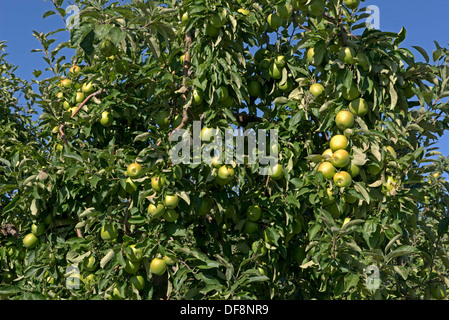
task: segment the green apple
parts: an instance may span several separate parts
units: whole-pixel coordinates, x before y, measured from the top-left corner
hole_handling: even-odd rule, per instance
[[[184,12],[182,15],[181,20],[183,24],[187,24],[189,20],[189,14],[188,12]]]
[[[282,20],[280,16],[276,13],[272,13],[268,16],[267,20],[270,30],[276,30],[281,26],[282,22]]]
[[[156,192],[160,192],[164,183],[164,179],[162,177],[156,176],[151,178],[151,185],[154,191],[155,190]]]
[[[315,50],[312,46],[311,48],[309,48],[306,55],[307,55],[307,58],[308,62],[314,66],[318,66],[322,64],[324,56],[325,55],[317,55],[315,54]]]
[[[340,51],[338,57],[339,60],[342,61],[347,64],[353,64],[355,63],[355,59],[354,58],[356,55],[354,49],[350,47],[342,47]]]
[[[353,163],[351,163],[348,171],[350,173],[351,177],[355,177],[359,175],[360,173],[360,167],[356,165]]]
[[[85,94],[82,92],[77,92],[75,96],[75,99],[76,103],[80,103],[84,101],[85,97]]]
[[[349,105],[349,110],[354,114],[361,117],[365,116],[368,112],[368,103],[362,98],[358,98],[356,99],[351,101]]]
[[[343,2],[346,7],[353,10],[357,9],[360,3],[360,0],[344,0]]]
[[[129,244],[129,249],[126,253],[127,258],[132,262],[138,262],[142,260],[144,255],[143,248],[139,247],[136,248],[136,244],[131,244],[130,246]]]
[[[126,180],[125,189],[129,194],[133,194],[137,191],[138,187],[137,186],[134,182],[129,176]]]
[[[80,73],[81,72],[81,68],[79,66],[75,65],[74,65],[70,68],[69,72],[72,74],[76,75]]]
[[[165,273],[167,269],[167,266],[164,260],[159,258],[155,258],[151,261],[150,265],[150,269],[151,273],[155,274],[160,276],[161,275]]]
[[[325,9],[325,1],[323,0],[314,0],[310,2],[310,3],[307,7],[307,11],[311,14],[315,16],[319,16],[323,14]]]
[[[173,209],[166,209],[162,216],[167,222],[172,222],[176,221],[179,217],[179,214]]]
[[[335,121],[337,126],[340,130],[344,130],[348,128],[351,128],[354,124],[354,114],[349,111],[343,110],[338,112],[335,118]]]
[[[330,161],[333,166],[337,168],[341,168],[345,167],[349,164],[350,160],[350,156],[348,152],[344,149],[339,149],[334,152]]]
[[[89,257],[84,259],[83,264],[83,269],[87,271],[93,271],[95,270],[97,265],[97,261],[94,255],[90,255]]]
[[[253,205],[249,206],[246,212],[246,216],[249,221],[257,222],[261,217],[262,215],[262,209],[257,205]]]
[[[221,14],[217,13],[211,16],[210,20],[209,20],[213,27],[217,28],[218,29],[223,27],[225,23],[225,19]]]
[[[345,86],[341,88],[341,90],[343,98],[349,101],[351,101],[359,97],[360,97],[360,92],[358,89],[357,85],[353,82],[352,82],[350,87],[349,89],[345,87]]]
[[[161,129],[167,129],[169,126],[169,118],[170,114],[168,111],[164,110],[158,113],[156,117],[156,123],[159,127]]]
[[[332,137],[330,141],[330,147],[333,152],[340,149],[346,149],[349,143],[349,142],[346,136],[340,134]]]
[[[137,163],[133,163],[129,165],[128,165],[126,173],[127,173],[128,177],[133,178],[131,179],[136,179],[140,177],[142,173],[142,169],[143,170],[141,165]]]
[[[292,14],[292,5],[282,4],[281,6],[280,4],[276,6],[276,11],[279,16],[281,19],[286,20],[290,18]]]
[[[134,288],[139,291],[144,289],[145,285],[145,280],[143,276],[139,275],[133,275],[129,280],[129,281]]]
[[[309,90],[312,95],[316,98],[320,97],[324,92],[324,86],[322,84],[318,83],[315,83],[310,86],[310,90]]]
[[[45,233],[46,229],[45,223],[42,222],[37,224],[32,224],[31,229],[31,233],[38,237]]]
[[[339,187],[347,187],[351,185],[352,183],[352,179],[351,175],[347,172],[346,171],[342,171],[335,174],[333,179],[335,184]]]
[[[114,120],[112,114],[107,111],[103,111],[101,115],[100,122],[104,127],[108,127],[112,125]]]
[[[178,206],[179,202],[179,197],[176,195],[166,195],[164,199],[164,204],[166,208],[170,209],[174,209]]]
[[[248,92],[250,96],[254,97],[258,97],[261,95],[262,87],[262,86],[259,81],[255,80],[251,80],[248,85]]]
[[[35,247],[39,244],[39,239],[32,233],[30,233],[26,235],[25,236],[23,239],[23,244],[26,248],[31,249]]]
[[[150,203],[147,210],[148,213],[152,219],[161,217],[164,214],[165,210],[165,206],[161,203],[155,203],[157,204]]]
[[[118,235],[118,231],[116,227],[114,225],[110,224],[106,224],[101,228],[100,233],[100,235],[103,240],[112,240],[116,239]]]
[[[274,62],[278,68],[283,68],[286,64],[286,60],[284,55],[279,55],[275,58]]]
[[[192,93],[193,101],[193,105],[197,106],[201,104],[203,101],[203,96],[201,92],[199,90],[195,89],[194,89]]]
[[[325,161],[320,164],[318,168],[318,171],[323,173],[324,177],[327,179],[332,179],[335,174],[335,168],[331,162],[327,161]]]
[[[244,225],[244,231],[248,234],[252,234],[258,231],[259,230],[259,226],[257,222],[252,222],[254,221],[247,220]]]
[[[217,173],[220,178],[224,180],[229,181],[233,179],[235,175],[235,171],[234,170],[231,166],[225,165],[224,165],[219,168],[218,173]]]
[[[60,85],[63,87],[67,88],[71,86],[72,84],[72,80],[68,79],[63,79],[60,81]]]
[[[273,62],[271,64],[270,62],[269,73],[271,78],[275,80],[278,80],[282,78],[282,69],[279,69],[277,65]]]
[[[86,83],[88,82],[84,83],[83,84],[81,88],[81,91],[86,94],[89,94],[93,92],[94,90],[92,82],[90,82]]]
[[[220,28],[217,28],[212,25],[210,23],[206,25],[206,27],[205,31],[206,35],[212,38],[217,38],[220,33]]]
[[[125,265],[124,269],[126,273],[131,274],[136,274],[140,268],[141,264],[141,262],[140,261],[134,262],[130,260],[125,260]]]
[[[283,167],[282,165],[278,163],[279,164],[274,165],[272,169],[271,165],[269,168],[269,173],[270,177],[274,180],[278,180],[284,177],[284,172]]]

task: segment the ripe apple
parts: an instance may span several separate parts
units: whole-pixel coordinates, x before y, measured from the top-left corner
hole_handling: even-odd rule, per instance
[[[359,166],[358,166],[353,163],[351,163],[349,169],[348,173],[349,172],[351,176],[351,177],[355,177],[359,175],[360,174],[360,170]]]
[[[336,135],[332,137],[330,141],[330,147],[333,152],[340,149],[346,149],[349,143],[348,139],[343,135]]]
[[[79,66],[75,65],[73,65],[70,69],[69,71],[70,73],[75,75],[79,73],[81,70],[81,68]]]
[[[46,227],[44,223],[43,222],[36,224],[32,224],[31,229],[31,233],[38,237],[45,233]]]
[[[169,126],[169,117],[170,115],[168,111],[164,110],[158,113],[156,117],[156,124],[162,129],[167,129]]]
[[[158,176],[154,176],[156,177],[152,177],[151,181],[151,185],[154,191],[155,190],[156,192],[160,192],[164,183],[164,179]]]
[[[231,166],[224,165],[219,168],[218,173],[217,173],[220,178],[226,181],[229,181],[233,179],[235,175],[235,171],[234,170]]]
[[[187,24],[189,20],[189,14],[188,12],[184,12],[182,15],[181,20],[183,24]]]
[[[90,82],[86,83],[88,82],[84,83],[83,84],[81,88],[81,91],[86,94],[89,94],[93,92],[94,90],[92,82]]]
[[[270,13],[267,19],[268,25],[271,31],[272,30],[276,30],[280,27],[282,23],[282,19],[280,17],[277,13],[272,13],[271,15]]]
[[[250,96],[255,97],[259,97],[261,93],[262,89],[262,86],[259,81],[255,80],[251,80],[249,83],[248,88],[248,92]]]
[[[270,165],[269,170],[270,177],[274,180],[278,180],[284,177],[284,172],[283,167],[282,165],[278,163],[279,164],[274,165],[273,169]]]
[[[332,149],[328,148],[330,149],[326,149],[322,154],[323,159],[324,157],[323,161],[326,160],[330,160],[331,156],[332,158],[333,153]]]
[[[139,275],[133,275],[129,280],[129,281],[134,288],[139,291],[144,289],[145,285],[145,280],[143,276]]]
[[[193,99],[193,105],[197,106],[201,104],[203,102],[203,98],[202,94],[199,90],[195,89],[194,89],[192,93]]]
[[[32,233],[30,233],[26,235],[25,236],[23,239],[23,244],[26,248],[31,249],[37,246],[39,242],[39,239]]]
[[[338,59],[342,61],[347,64],[354,64],[355,62],[354,56],[356,55],[354,49],[350,47],[343,47],[342,49],[341,47],[338,57]]]
[[[360,0],[344,0],[343,2],[346,7],[353,10],[357,9],[360,3]]]
[[[354,124],[354,116],[351,112],[344,110],[337,112],[337,114],[335,120],[337,127],[341,130],[346,130],[344,129],[351,128]]]
[[[327,161],[325,161],[320,164],[318,168],[318,171],[323,173],[324,177],[327,179],[332,179],[335,174],[335,169],[332,163]]]
[[[176,195],[166,195],[164,200],[164,204],[166,208],[170,209],[174,209],[178,206],[179,200],[178,196]]]
[[[310,90],[309,90],[312,95],[316,98],[320,97],[324,92],[324,86],[322,84],[318,83],[315,83],[310,86]]]
[[[333,154],[331,160],[332,165],[337,168],[341,168],[345,167],[349,164],[350,160],[350,157],[348,152],[344,149],[338,149],[340,150],[336,150]]]
[[[362,98],[358,98],[350,102],[349,106],[349,110],[354,114],[361,117],[365,116],[368,112],[368,105],[366,101]]]
[[[112,114],[107,111],[103,111],[101,115],[100,122],[104,127],[108,127],[111,126],[114,120]]]
[[[352,183],[352,179],[351,175],[347,172],[346,171],[342,171],[335,174],[333,179],[335,184],[339,187],[347,187],[351,185]]]
[[[72,80],[68,79],[62,79],[60,83],[61,86],[67,88],[71,86],[72,84]]]
[[[165,206],[161,203],[155,203],[157,204],[150,203],[147,210],[148,213],[152,219],[161,217],[164,214],[165,210]]]
[[[283,68],[286,64],[286,60],[284,55],[279,55],[275,58],[274,62],[278,68]]]
[[[275,80],[278,80],[282,78],[282,70],[278,68],[278,67],[273,61],[271,64],[270,62],[269,73],[271,78]]]
[[[329,186],[326,190],[325,194],[326,198],[324,198],[324,202],[327,204],[331,204],[335,202],[335,197],[330,187]]]
[[[136,163],[131,163],[133,164],[128,165],[126,173],[127,173],[128,177],[135,179],[139,178],[142,173],[142,167],[140,164]]]
[[[96,265],[97,261],[94,255],[90,255],[89,257],[84,259],[83,264],[83,269],[87,271],[93,271],[96,269]]]
[[[155,258],[151,261],[150,266],[150,271],[154,274],[159,275],[159,276],[165,273],[167,269],[167,266],[164,260],[159,258]]]
[[[126,255],[129,260],[133,262],[138,262],[142,260],[144,255],[143,248],[140,247],[136,248],[136,244],[131,244],[130,246],[129,244],[129,249],[130,250],[126,251]]]
[[[317,56],[313,47],[312,47],[308,49],[307,54],[307,58],[308,62],[314,66],[318,66],[321,65],[324,57],[324,55],[321,55]]]
[[[110,224],[106,224],[101,228],[100,233],[100,235],[103,240],[114,240],[116,239],[118,235],[118,231],[116,227],[114,225]]]
[[[129,176],[126,180],[125,189],[129,194],[132,194],[136,192],[138,188],[136,184],[134,182]]]
[[[257,222],[261,217],[262,215],[262,209],[257,205],[253,205],[249,206],[246,212],[246,216],[249,221]]]
[[[350,89],[348,89],[344,86],[341,90],[343,98],[349,101],[351,101],[359,97],[360,97],[360,92],[358,89],[357,85],[353,82],[354,83],[351,83]]]

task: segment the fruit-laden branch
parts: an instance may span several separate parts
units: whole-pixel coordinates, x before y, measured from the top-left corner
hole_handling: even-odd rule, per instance
[[[101,89],[91,94],[87,97],[85,99],[76,109],[72,114],[71,117],[72,119],[86,103],[92,98],[105,92],[106,91],[105,89]],[[63,129],[65,126],[65,121],[59,128],[59,132],[61,135],[61,136],[64,141],[64,143],[68,146],[67,140],[65,135],[63,131]]]
[[[348,36],[350,36],[358,40],[358,37],[353,34],[348,30],[345,27],[340,13],[340,15],[337,21],[337,19],[326,14],[323,14],[324,18],[329,21],[333,23],[339,27],[340,28],[342,40],[345,46],[349,46],[348,41]]]

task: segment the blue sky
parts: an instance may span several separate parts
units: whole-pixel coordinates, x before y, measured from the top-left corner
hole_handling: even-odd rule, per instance
[[[30,80],[33,76],[32,70],[46,68],[40,53],[30,53],[32,49],[40,48],[39,43],[32,34],[33,30],[46,33],[65,26],[62,20],[57,14],[42,20],[43,13],[54,8],[50,0],[0,0],[0,41],[7,40],[8,62],[18,65],[17,76]],[[421,46],[430,54],[435,47],[434,40],[439,42],[441,46],[448,46],[449,40],[449,28],[447,24],[447,15],[449,11],[449,0],[428,0],[424,2],[420,0],[366,0],[362,5],[375,5],[379,7],[380,17],[380,29],[386,31],[399,32],[403,26],[407,31],[407,37],[402,46],[409,48],[413,46]],[[444,155],[449,156],[449,133],[439,141],[439,145]],[[411,49],[416,55],[420,60],[420,54]],[[61,32],[59,37],[64,36]]]

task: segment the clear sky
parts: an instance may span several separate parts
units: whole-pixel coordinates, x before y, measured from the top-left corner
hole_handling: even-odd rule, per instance
[[[62,20],[57,14],[42,20],[43,13],[54,8],[50,0],[0,0],[0,41],[6,40],[8,46],[7,50],[9,62],[19,66],[17,72],[18,76],[29,80],[33,77],[32,70],[46,68],[40,53],[29,53],[33,49],[40,48],[39,42],[32,34],[33,30],[46,33],[65,26]],[[449,11],[449,0],[366,0],[362,6],[375,5],[379,7],[380,19],[380,29],[386,31],[399,32],[403,26],[407,31],[407,36],[402,45],[408,48],[412,46],[421,46],[430,54],[435,47],[434,40],[447,47],[449,42],[449,26],[447,22],[447,18]],[[440,140],[439,146],[444,155],[449,156],[449,133]],[[410,49],[415,53],[417,58],[421,59],[419,54],[416,50]]]

